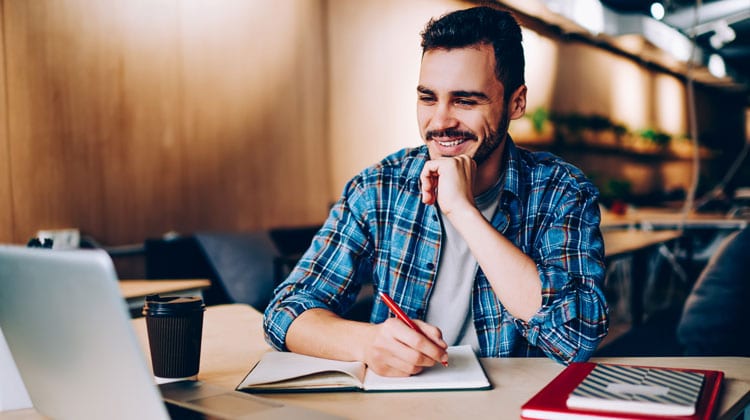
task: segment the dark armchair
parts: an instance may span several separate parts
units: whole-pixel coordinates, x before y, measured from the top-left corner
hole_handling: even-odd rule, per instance
[[[750,226],[724,237],[688,292],[687,296],[679,306],[666,308],[653,314],[641,325],[635,326],[596,351],[595,356],[607,357],[616,356],[750,356],[750,335],[747,323],[750,317]]]
[[[309,245],[319,226],[294,228],[282,228],[244,232],[200,232],[192,235],[166,239],[150,239],[145,242],[146,264],[146,274],[148,278],[209,278],[212,283],[211,287],[203,293],[207,305],[226,303],[246,303],[263,312],[271,297],[274,287],[283,280]]]
[[[677,338],[684,350],[684,355],[699,356],[750,356],[750,330],[747,325],[750,318],[750,227],[741,230],[727,237],[705,267],[692,289],[685,303],[681,317],[677,326]]]

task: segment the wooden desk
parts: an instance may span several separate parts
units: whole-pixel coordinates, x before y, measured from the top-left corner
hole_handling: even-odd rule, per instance
[[[649,227],[661,229],[673,229],[681,227],[688,229],[728,229],[732,230],[744,228],[750,223],[748,219],[729,218],[723,213],[699,213],[691,212],[685,218],[680,211],[670,209],[648,208],[641,208],[623,215],[619,215],[609,212],[602,213],[601,228],[605,231],[611,229],[621,229],[637,227]]]
[[[342,392],[338,393],[287,394],[265,395],[267,398],[323,411],[349,418],[378,420],[408,418],[452,419],[459,418],[482,419],[519,419],[521,405],[563,370],[563,366],[547,358],[505,358],[501,359],[482,359],[482,363],[495,388],[488,391],[381,393]],[[202,381],[232,389],[239,383],[264,352],[271,348],[263,340],[262,315],[250,306],[237,304],[209,307],[205,313],[201,363],[199,377]],[[730,357],[706,358],[600,358],[593,361],[673,367],[687,367],[722,370],[726,374],[718,412],[718,419],[733,419],[750,403],[750,358]],[[148,355],[148,347],[145,321],[141,318],[132,320],[144,352]]]
[[[154,294],[165,294],[163,295],[177,294],[189,296],[200,296],[202,290],[211,286],[210,280],[204,279],[180,279],[178,280],[120,280],[119,285],[120,289],[127,302],[132,315],[138,315],[144,304],[146,296]]]
[[[611,258],[626,254],[631,254],[635,252],[679,238],[683,234],[678,230],[664,230],[654,231],[632,230],[610,230],[602,232],[605,246],[605,254],[606,258]]]

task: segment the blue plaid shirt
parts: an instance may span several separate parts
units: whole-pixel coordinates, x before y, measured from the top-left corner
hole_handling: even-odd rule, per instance
[[[599,226],[598,192],[580,170],[551,154],[520,149],[508,138],[506,145],[503,183],[498,208],[490,223],[536,263],[542,288],[542,307],[528,322],[516,318],[503,307],[481,269],[477,270],[472,296],[472,311],[482,357],[519,357],[544,355],[563,363],[587,360],[607,333],[608,323],[606,302],[601,288],[604,277],[604,248]],[[352,306],[363,283],[373,281],[376,292],[371,322],[380,323],[389,318],[389,310],[376,294],[378,290],[386,290],[411,318],[424,319],[438,268],[442,233],[436,208],[421,203],[419,176],[429,156],[425,146],[403,149],[357,175],[346,185],[342,196],[332,209],[327,220],[289,277],[280,285],[265,312],[264,325],[267,341],[275,348],[285,350],[286,331],[297,316],[310,308],[324,308],[344,315]]]

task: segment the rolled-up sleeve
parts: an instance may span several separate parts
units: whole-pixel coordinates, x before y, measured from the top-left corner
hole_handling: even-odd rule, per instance
[[[327,221],[315,236],[310,246],[290,274],[288,278],[277,287],[264,315],[264,328],[266,341],[278,350],[286,350],[285,344],[287,331],[294,320],[305,311],[315,308],[323,308],[342,315],[351,307],[361,287],[361,279],[356,278],[355,273],[362,256],[367,254],[369,240],[362,220],[352,206],[361,201],[362,191],[358,186],[356,177],[345,187],[343,196],[332,208]]]
[[[516,326],[530,344],[539,348],[550,357],[562,363],[587,360],[607,333],[608,329],[607,305],[602,289],[605,274],[603,241],[599,226],[600,218],[596,192],[593,187],[580,190],[558,207],[554,214],[553,221],[540,235],[537,241],[538,248],[535,257],[542,286],[542,307],[528,322],[516,319]]]

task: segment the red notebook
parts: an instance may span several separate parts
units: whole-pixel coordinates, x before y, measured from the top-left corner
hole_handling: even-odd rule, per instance
[[[696,404],[694,414],[688,416],[672,415],[650,415],[613,411],[569,408],[567,404],[568,397],[591,372],[599,364],[589,362],[585,363],[573,362],[547,385],[522,406],[521,415],[522,419],[579,419],[583,418],[598,419],[615,419],[704,420],[712,419],[724,375],[722,371],[635,366],[633,367],[662,371],[671,371],[692,372],[702,374],[704,379]],[[612,366],[628,366],[626,365],[608,365]]]

